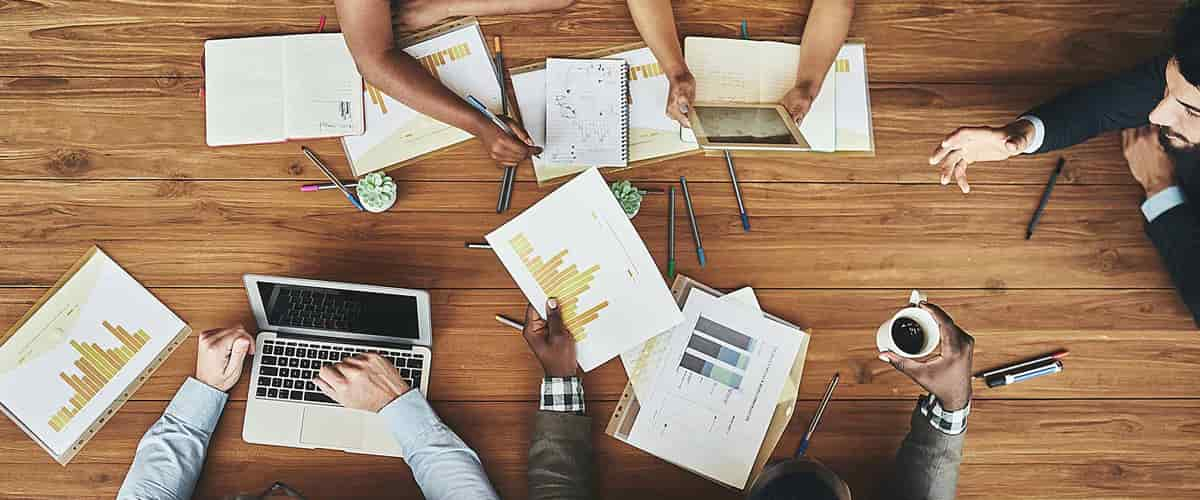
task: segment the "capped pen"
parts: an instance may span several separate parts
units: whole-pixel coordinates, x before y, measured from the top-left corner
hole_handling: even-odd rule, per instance
[[[986,385],[991,388],[1009,385],[1048,375],[1056,374],[1063,371],[1063,362],[1055,359],[1052,363],[1037,365],[1015,372],[1008,372],[991,376],[986,378]]]
[[[692,202],[688,188],[687,182],[685,177],[681,176],[680,179],[681,186],[685,201],[685,206],[688,216],[696,248],[697,255],[700,267],[704,267],[706,263],[706,259],[697,222],[695,216]]]
[[[984,372],[975,375],[975,378],[987,378],[997,374],[1001,374],[1021,369],[1026,367],[1040,364],[1055,360],[1060,360],[1069,355],[1069,351],[1064,349],[1050,354],[1041,356],[994,369]]]
[[[468,249],[491,249],[490,244],[486,243],[467,242],[464,246]]]
[[[803,436],[796,453],[797,457],[805,455],[811,439],[820,421],[833,393],[840,381],[840,373],[835,373],[829,384],[823,397],[814,414],[809,426]]]

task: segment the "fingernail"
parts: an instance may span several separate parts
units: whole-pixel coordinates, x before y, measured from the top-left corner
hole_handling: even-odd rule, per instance
[[[878,358],[879,360],[890,364],[890,359],[885,355],[882,354],[878,356]]]
[[[963,186],[962,189],[963,193],[965,194],[970,192],[970,187],[968,186]]]
[[[558,302],[556,298],[550,298],[547,303],[547,306],[552,309],[554,309],[558,308]]]
[[[941,177],[940,181],[942,185],[948,185],[950,179],[949,178],[949,177],[944,176],[942,177]]]

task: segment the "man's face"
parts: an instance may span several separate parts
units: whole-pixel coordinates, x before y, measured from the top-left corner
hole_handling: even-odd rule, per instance
[[[1193,153],[1200,152],[1200,88],[1187,81],[1180,72],[1176,60],[1171,60],[1166,69],[1166,86],[1163,98],[1149,116],[1151,122],[1160,127],[1160,141],[1167,150],[1180,153]]]

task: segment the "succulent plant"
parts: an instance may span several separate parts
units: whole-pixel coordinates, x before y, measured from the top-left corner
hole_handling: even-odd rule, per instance
[[[610,187],[615,197],[626,214],[631,217],[637,214],[644,197],[644,192],[635,187],[626,179],[621,181],[613,182]]]
[[[359,181],[356,189],[359,198],[363,205],[369,209],[373,209],[380,210],[385,209],[393,203],[397,194],[397,189],[392,177],[377,172],[368,174]]]

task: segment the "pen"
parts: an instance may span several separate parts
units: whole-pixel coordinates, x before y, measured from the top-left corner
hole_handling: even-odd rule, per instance
[[[506,167],[502,177],[501,188],[497,205],[496,212],[501,213],[508,209],[511,194],[513,181],[515,178],[515,167]],[[484,115],[503,131],[511,137],[516,138],[514,131],[510,128],[508,124],[501,120],[477,99],[472,95],[468,95],[466,100],[471,106]],[[501,79],[501,95],[505,94]]]
[[[811,439],[836,387],[840,380],[840,373],[835,373],[810,423],[808,428],[803,436],[796,453],[797,457],[805,455]]]
[[[1056,167],[1052,173],[1045,187],[1038,206],[1035,211],[1027,227],[1025,239],[1030,240],[1039,221],[1048,202],[1057,180],[1062,171],[1065,164],[1065,158],[1060,157]]]
[[[515,138],[516,138],[514,131],[502,120],[496,115],[489,110],[476,98],[472,95],[467,95],[466,100],[471,106],[484,115],[503,131],[507,134]]]
[[[496,313],[495,317],[496,321],[504,325],[520,331],[524,331],[524,325],[518,322]]]
[[[302,151],[307,158],[318,167],[345,196],[352,204],[361,211],[365,211],[364,207],[361,205],[357,199],[320,160],[308,147],[302,145]]]
[[[699,263],[702,268],[706,263],[705,255],[697,222],[695,218],[693,206],[685,177],[681,175],[680,180],[685,201],[685,205],[688,213],[689,220],[694,238]]]
[[[508,97],[505,83],[503,59],[500,36],[494,38],[494,46],[495,58],[494,62],[496,69],[501,101],[501,115],[508,115]],[[516,174],[516,167],[505,167],[502,179],[497,208],[497,213],[501,213],[508,210],[510,205],[513,186]]]
[[[468,242],[464,244],[466,249],[491,249],[492,247],[487,243],[480,243]]]
[[[667,239],[668,251],[668,277],[673,279],[675,275],[676,260],[675,257],[675,189],[672,185],[668,190],[668,235]]]
[[[305,192],[312,192],[330,189],[336,189],[337,185],[330,183],[323,184],[310,184],[301,186],[300,191]],[[352,188],[357,186],[357,182],[353,182],[351,183],[343,183],[343,186],[347,188]]]
[[[749,219],[744,206],[743,199],[735,172],[733,160],[730,151],[725,150],[724,154],[735,195],[744,231],[749,233],[750,229]]]
[[[992,376],[986,379],[986,383],[989,388],[1004,386],[1036,378],[1061,372],[1063,369],[1063,362],[1056,360],[1051,363],[1043,365],[1035,366],[1019,372]]]
[[[1069,351],[1064,349],[1053,353],[1002,367],[991,370],[975,375],[976,378],[985,378],[999,374],[1013,371],[1033,365],[1054,360],[1060,360],[1070,354]]]
[[[501,99],[501,115],[507,115],[507,98],[505,90],[503,64],[503,59],[501,45],[501,40],[499,36],[494,36],[494,63],[496,67]]]

